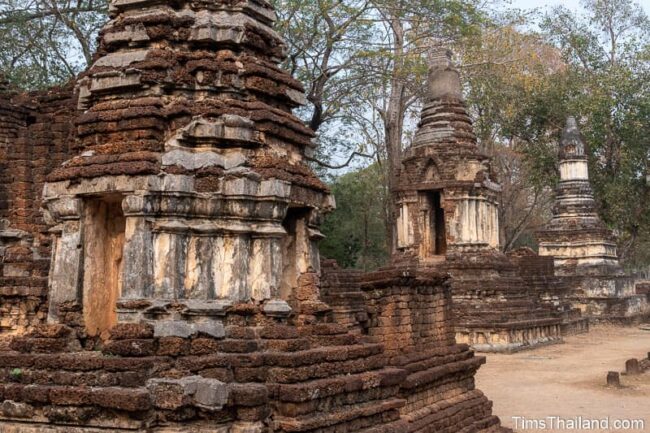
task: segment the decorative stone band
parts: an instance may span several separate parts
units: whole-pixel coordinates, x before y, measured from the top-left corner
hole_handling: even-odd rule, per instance
[[[561,267],[566,265],[577,266],[590,266],[605,265],[618,266],[617,247],[615,242],[607,242],[603,240],[577,240],[573,241],[553,242],[540,242],[540,249],[539,254],[543,256],[554,256],[555,267]]]
[[[261,302],[288,297],[292,288],[287,286],[300,274],[319,267],[317,242],[323,236],[315,225],[318,217],[306,218],[291,236],[283,224],[292,188],[288,182],[273,179],[261,181],[245,178],[225,179],[218,193],[191,193],[194,178],[186,176],[169,176],[95,178],[72,185],[67,182],[51,183],[46,186],[45,195],[49,218],[54,222],[55,249],[50,281],[50,299],[49,320],[57,323],[60,304],[88,303],[91,288],[106,283],[109,273],[117,281],[118,292],[113,295],[123,300],[134,300],[146,298],[164,299],[186,299],[200,301]],[[113,203],[114,215],[98,219],[91,215],[99,196],[100,203]],[[285,314],[291,311],[285,301],[281,306],[268,309],[268,314]],[[135,320],[141,313],[118,309],[118,317]],[[121,218],[124,223],[113,233],[109,233],[107,227]],[[104,299],[98,302],[114,303],[118,299]],[[295,255],[288,254],[287,248],[295,249]]]
[[[498,204],[494,202],[491,198],[480,196],[450,196],[446,199],[456,202],[456,210],[450,218],[448,227],[450,240],[449,245],[451,248],[464,249],[473,249],[479,247],[499,248],[499,235]]]
[[[570,159],[562,160],[559,165],[560,173],[560,177],[561,181],[572,180],[589,180],[588,164],[586,158],[582,159]]]

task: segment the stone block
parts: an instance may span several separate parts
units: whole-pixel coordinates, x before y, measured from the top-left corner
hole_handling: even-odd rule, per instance
[[[142,323],[120,323],[110,329],[109,333],[112,340],[141,339],[146,339],[154,337],[154,328],[150,324]]]
[[[90,88],[90,92],[111,91],[124,88],[135,87],[140,86],[140,73],[133,71],[129,71],[126,73],[107,73],[103,75],[96,74],[92,79]]]
[[[158,345],[158,349],[157,354],[160,356],[179,356],[187,354],[189,351],[190,346],[190,342],[186,339],[178,337],[164,337],[159,339]]]
[[[141,42],[149,40],[149,38],[144,25],[140,23],[136,25],[126,25],[123,31],[113,32],[107,33],[104,37],[106,42],[110,44],[116,42]]]
[[[637,375],[641,373],[638,360],[636,359],[629,359],[628,361],[627,359],[625,366],[627,375]]]
[[[140,388],[135,389],[115,387],[109,387],[105,388],[94,388],[92,392],[92,400],[93,404],[107,408],[122,410],[133,412],[145,411],[151,407],[151,399],[149,393],[146,389]]]
[[[265,385],[251,384],[236,384],[232,386],[230,397],[232,404],[240,406],[257,406],[265,404],[268,402],[269,396],[268,390]]]
[[[14,418],[29,418],[33,416],[34,411],[32,406],[24,403],[17,402],[10,400],[5,400],[0,407],[0,409],[5,417]]]
[[[214,338],[225,338],[225,329],[222,323],[212,320],[208,321],[205,321],[192,324],[192,325],[196,332],[207,335]]]
[[[232,427],[229,433],[263,433],[264,429],[264,425],[260,422],[236,422]]]
[[[607,375],[607,385],[610,386],[615,387],[619,387],[621,386],[620,379],[620,375],[619,373],[614,371],[610,371]]]
[[[287,317],[292,313],[292,309],[286,301],[279,299],[274,299],[266,302],[263,307],[263,312],[267,315],[273,317]]]
[[[216,300],[212,301],[192,300],[184,300],[185,308],[183,311],[184,315],[218,316],[224,316],[227,309],[233,305],[233,302],[229,300]]]
[[[46,325],[40,325],[36,327],[30,332],[26,335],[29,337],[40,338],[63,338],[67,337],[72,333],[72,329],[70,327],[60,324],[48,324]]]
[[[151,379],[147,381],[146,386],[150,393],[154,407],[167,410],[174,410],[187,405],[191,404],[191,396],[187,393],[183,383],[179,380],[169,379]]]
[[[215,379],[205,378],[201,376],[190,376],[180,379],[150,379],[147,383],[147,388],[151,394],[154,406],[165,409],[176,409],[180,407],[192,405],[206,409],[213,410],[218,410],[225,406],[228,401],[230,390],[229,385]]]
[[[148,50],[135,50],[137,51],[120,52],[112,53],[102,57],[97,60],[94,65],[100,67],[110,67],[121,68],[129,65],[132,63],[143,61],[147,56],[149,52]]]
[[[155,344],[153,340],[139,339],[128,339],[126,340],[122,340],[110,341],[106,343],[103,349],[103,352],[109,354],[130,357],[128,356],[138,357],[155,355]]]
[[[158,338],[165,337],[176,337],[187,338],[194,334],[195,331],[189,322],[176,320],[172,321],[163,320],[154,322],[154,337]]]
[[[203,378],[199,380],[197,378],[196,389],[194,399],[197,405],[203,407],[213,409],[220,409],[228,402],[229,389],[227,385],[220,381],[212,379]]]

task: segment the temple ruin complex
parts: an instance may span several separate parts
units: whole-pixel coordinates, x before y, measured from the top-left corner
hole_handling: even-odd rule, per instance
[[[589,181],[585,144],[571,118],[560,142],[560,178],[553,218],[539,234],[540,254],[527,249],[501,253],[498,211],[501,189],[488,157],[480,150],[462,94],[461,78],[446,49],[432,53],[427,92],[416,137],[403,155],[391,204],[396,218],[391,258],[384,268],[371,272],[344,269],[319,255],[322,218],[336,206],[329,189],[306,164],[314,151],[314,133],[291,112],[306,102],[302,85],[279,66],[286,57],[286,44],[274,30],[275,12],[268,0],[110,0],[110,20],[102,30],[93,64],[71,84],[38,92],[17,92],[0,79],[0,431],[8,433],[193,433],[507,433],[473,378],[486,359],[473,351],[510,352],[561,342],[564,335],[588,331],[589,319],[631,322],[648,314],[649,284],[638,284],[619,267],[614,236],[599,219]]]
[[[317,246],[321,216],[335,206],[328,188],[311,172],[304,159],[313,149],[313,133],[290,111],[304,102],[302,86],[278,66],[285,55],[285,45],[273,28],[275,12],[266,0],[200,1],[111,0],[111,19],[101,32],[99,49],[91,66],[72,87],[25,95],[3,89],[0,99],[0,284],[3,346],[0,352],[0,430],[7,433],[85,433],[142,431],[164,433],[367,433],[504,432],[488,398],[474,386],[474,373],[486,360],[455,340],[452,305],[453,284],[445,272],[397,256],[387,268],[368,274],[340,271],[326,261],[322,270]],[[487,174],[487,161],[468,143],[438,169],[450,170],[442,202],[451,228],[454,205],[494,216],[496,187]],[[529,333],[534,341],[557,337],[559,321],[517,287],[497,304],[507,333]],[[495,245],[496,219],[490,225],[447,237],[447,248],[459,255],[457,269],[494,274],[485,264],[468,265],[463,255],[501,260]],[[496,288],[518,279],[513,266],[496,271]],[[439,62],[432,71],[433,115],[437,109]],[[472,178],[453,180],[458,163],[472,172]],[[444,109],[462,110],[456,99],[445,97]],[[472,137],[467,116],[460,112],[465,137]],[[528,308],[535,310],[535,319],[518,320]],[[473,297],[473,289],[459,290],[455,297]],[[444,69],[442,76],[458,77],[456,72]]]

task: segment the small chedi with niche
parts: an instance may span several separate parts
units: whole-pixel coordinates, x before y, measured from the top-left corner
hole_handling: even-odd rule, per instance
[[[540,301],[538,294],[521,278],[516,265],[500,250],[498,210],[498,197],[501,189],[491,169],[489,157],[481,153],[464,102],[459,73],[453,65],[450,51],[439,50],[434,53],[429,82],[429,94],[423,108],[421,120],[412,144],[404,152],[395,199],[397,220],[394,239],[396,261],[415,261],[421,267],[437,269],[451,274],[457,340],[470,344],[477,350],[508,352],[560,341],[564,320],[557,308]]]

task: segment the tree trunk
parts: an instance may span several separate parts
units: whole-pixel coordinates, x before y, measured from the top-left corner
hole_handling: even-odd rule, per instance
[[[385,142],[387,159],[389,199],[386,226],[389,251],[393,252],[393,229],[396,219],[393,200],[397,185],[397,174],[400,168],[402,154],[401,149],[401,143],[403,130],[405,85],[403,75],[404,35],[403,24],[398,16],[392,14],[390,23],[393,36],[393,68],[390,83],[390,94],[385,115]]]

